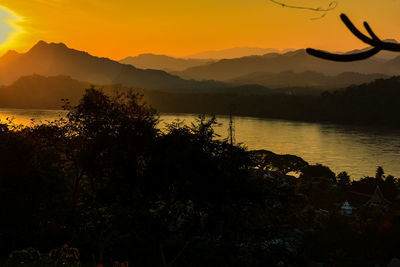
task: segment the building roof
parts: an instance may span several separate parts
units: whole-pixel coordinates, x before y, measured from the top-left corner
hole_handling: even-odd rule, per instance
[[[377,186],[374,192],[374,193],[371,197],[364,205],[368,206],[375,205],[386,205],[392,203],[389,201],[384,197],[382,192],[379,186]]]

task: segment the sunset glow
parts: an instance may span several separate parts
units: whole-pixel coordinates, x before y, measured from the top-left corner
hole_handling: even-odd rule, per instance
[[[213,0],[193,1],[173,0],[169,1],[155,0],[142,1],[136,0],[101,1],[93,0],[0,0],[2,20],[1,34],[8,37],[2,44],[0,54],[11,48],[23,52],[40,40],[65,43],[70,47],[86,51],[92,54],[116,59],[148,52],[182,56],[206,50],[226,49],[232,47],[249,46],[280,49],[314,47],[338,51],[365,47],[362,43],[353,37],[342,24],[339,18],[339,13],[346,13],[358,26],[367,19],[381,38],[395,38],[400,36],[399,18],[400,1],[383,0],[378,3],[374,1],[339,0],[337,8],[329,12],[323,19],[311,20],[319,15],[312,11],[284,8],[265,0],[240,1],[236,0]],[[331,2],[323,0],[309,0],[308,5],[316,7],[326,7]],[[304,1],[286,1],[292,4],[304,4]]]
[[[4,6],[0,6],[0,48],[3,49],[11,49],[15,46],[14,39],[20,34],[24,32],[18,24],[22,22],[22,18],[17,14],[6,7]]]

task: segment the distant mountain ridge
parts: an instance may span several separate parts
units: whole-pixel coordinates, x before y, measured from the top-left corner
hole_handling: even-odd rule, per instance
[[[150,101],[156,109],[163,112],[200,113],[223,115],[228,115],[234,106],[234,116],[243,116],[302,121],[372,126],[400,128],[400,114],[398,110],[400,103],[400,76],[395,76],[388,79],[378,79],[373,82],[329,92],[325,92],[318,96],[294,96],[282,94],[268,95],[244,95],[239,97],[233,94],[184,94],[150,93]]]
[[[391,60],[397,57],[398,56],[398,52],[393,52],[384,50],[372,57],[377,60],[381,60],[385,61],[387,60]],[[354,53],[364,52],[370,49],[370,47],[368,47],[361,49],[357,49],[349,51],[347,54]],[[393,39],[384,39],[383,41],[391,43],[399,43],[397,40]]]
[[[400,70],[400,56],[385,62],[373,59],[351,63],[336,63],[318,59],[308,55],[303,49],[282,54],[271,53],[260,56],[252,56],[233,59],[226,59],[196,67],[192,67],[184,71],[174,72],[184,78],[179,77],[160,70],[146,69],[140,69],[105,58],[96,57],[84,52],[68,48],[65,44],[47,43],[41,40],[26,53],[21,53],[10,51],[0,58],[0,85],[12,85],[22,77],[36,75],[47,76],[66,76],[77,81],[84,82],[87,88],[89,84],[106,85],[120,85],[124,87],[182,93],[230,93],[262,95],[279,93],[296,94],[316,94],[322,90],[344,87],[368,82],[377,79],[398,74]],[[31,80],[36,83],[38,78]],[[51,90],[50,86],[43,86]],[[197,81],[193,79],[204,80],[206,81]],[[25,86],[29,87],[26,81]]]
[[[60,76],[46,77],[38,75],[23,76],[8,86],[0,86],[0,107],[15,108],[36,108],[40,109],[44,108],[51,109],[60,109],[63,104],[61,100],[62,98],[67,99],[73,104],[77,104],[85,89],[90,87],[89,83],[77,81],[67,76]]]
[[[19,54],[11,51],[5,54],[0,60],[0,84],[11,84],[20,77],[35,74],[49,76],[66,75],[78,80],[102,85],[113,84],[119,84],[136,88],[141,88],[163,90],[191,90],[225,86],[221,83],[215,82],[203,82],[189,81],[159,70],[143,70],[105,58],[94,57],[86,52],[76,50],[69,48],[64,44],[48,43],[40,41],[27,52],[23,54]]]
[[[262,55],[270,53],[284,53],[295,49],[288,49],[280,50],[272,48],[247,47],[235,47],[231,48],[222,50],[218,50],[206,51],[186,56],[185,58],[198,59],[218,59],[216,60],[225,59],[230,59],[248,56],[257,55]]]
[[[141,54],[137,56],[133,57],[127,57],[119,61],[120,63],[125,64],[129,64],[137,68],[146,69],[154,69],[167,71],[182,71],[188,68],[202,65],[215,62],[215,60],[209,59],[188,59],[172,57],[164,55],[157,55],[148,53],[146,54]]]
[[[307,71],[299,73],[296,73],[292,71],[283,71],[285,72],[276,73],[258,72],[242,76],[229,80],[229,82],[236,85],[251,84],[258,84],[266,87],[275,88],[300,87],[310,87],[312,88],[317,87],[321,89],[328,89],[339,88],[366,83],[383,78],[389,78],[389,75],[379,74],[363,74],[352,72],[346,72],[338,74],[339,75],[330,76],[317,72]]]
[[[337,75],[344,72],[356,72],[366,74],[374,74],[379,73],[391,76],[400,74],[400,56],[388,61],[384,61],[372,58],[363,61],[353,62],[334,62],[320,59],[309,55],[303,49],[290,52],[284,54],[272,53],[260,56],[253,56],[231,59],[226,59],[213,63],[201,66],[193,67],[181,72],[174,72],[174,74],[186,79],[205,80],[228,81],[243,76],[261,72],[278,73],[285,71],[292,71],[298,73],[307,71],[318,72],[327,75]]]
[[[391,124],[396,121],[392,118],[400,116],[396,110],[400,102],[400,76],[386,79],[378,79],[371,82],[334,91],[326,91],[322,93],[316,89],[307,92],[306,88],[294,88],[272,89],[258,85],[251,85],[211,89],[207,91],[198,91],[193,93],[171,92],[152,90],[136,90],[145,96],[144,100],[160,112],[179,112],[225,114],[229,111],[229,104],[235,103],[235,115],[286,119],[320,121],[332,120],[338,122],[348,122],[347,117],[355,117],[368,123],[374,120],[378,123]],[[9,86],[0,86],[0,107],[15,108],[60,109],[63,103],[61,99],[69,99],[72,105],[76,105],[80,99],[85,89],[89,88],[91,84],[86,82],[81,82],[66,76],[47,77],[38,75],[33,75],[20,78]],[[111,85],[102,87],[105,92],[124,91],[130,88],[119,85]],[[384,121],[384,113],[391,116],[390,122]],[[350,119],[351,123],[361,123],[361,121]],[[373,116],[379,113],[379,119]],[[397,119],[396,125],[400,124]]]
[[[132,89],[131,87],[118,84],[102,85],[79,81],[68,76],[63,75],[53,76],[44,76],[35,74],[33,75],[25,76],[18,78],[13,84],[0,86],[0,108],[60,109],[64,103],[60,99],[68,99],[72,105],[77,105],[85,90],[93,86],[100,88],[105,92],[110,94],[116,91],[127,91]],[[191,94],[196,93],[215,94],[213,95],[229,94],[246,95],[250,94],[267,95],[275,93],[280,93],[265,87],[258,85],[246,85],[242,86],[238,86],[215,88],[193,91],[180,91],[176,92],[170,91],[138,89],[138,87],[134,91],[148,95],[150,92],[167,93],[165,94],[174,93],[178,94],[185,93]]]

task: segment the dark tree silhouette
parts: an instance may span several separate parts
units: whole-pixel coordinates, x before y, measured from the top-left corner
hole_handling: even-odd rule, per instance
[[[129,92],[124,94],[108,95],[91,87],[76,107],[66,106],[69,112],[65,119],[31,127],[14,127],[0,122],[0,266],[58,266],[47,261],[67,258],[58,253],[79,249],[82,266],[114,266],[124,266],[116,261],[129,261],[130,266],[209,267],[305,266],[316,261],[334,266],[372,266],[377,262],[385,262],[398,255],[398,241],[400,237],[400,179],[385,175],[382,168],[378,168],[377,176],[351,181],[345,171],[336,176],[328,167],[321,165],[310,165],[301,158],[291,155],[278,155],[265,150],[249,151],[244,147],[216,138],[214,116],[209,120],[202,116],[190,126],[179,122],[170,124],[162,131],[157,128],[158,115],[153,109],[144,104],[140,95]],[[378,185],[390,205],[368,207],[364,205]],[[341,206],[344,201],[357,208],[350,217],[340,215]],[[287,175],[293,171],[299,173],[299,178]],[[43,255],[47,251],[53,251],[50,257]]]
[[[364,35],[360,30],[359,31],[345,14],[341,14],[340,17],[349,30],[359,39],[365,43],[371,45],[372,47],[371,49],[359,53],[349,54],[336,54],[314,49],[310,48],[306,49],[307,53],[313,56],[328,60],[343,62],[347,62],[354,61],[363,60],[373,56],[383,50],[395,52],[400,52],[400,44],[382,41],[373,31],[367,22],[364,22],[364,26],[370,36]]]

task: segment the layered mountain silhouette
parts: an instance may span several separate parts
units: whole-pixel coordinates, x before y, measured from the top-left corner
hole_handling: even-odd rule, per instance
[[[116,91],[120,92],[130,90],[133,88],[119,84],[103,85],[99,85],[87,82],[82,82],[65,75],[51,76],[44,76],[35,74],[21,77],[11,84],[0,86],[0,108],[17,108],[40,109],[60,109],[65,104],[62,99],[68,100],[73,105],[78,104],[85,90],[93,86],[97,88],[102,88],[103,91],[111,95]],[[198,93],[202,93],[212,95],[230,94],[241,95],[269,95],[273,94],[286,93],[285,89],[281,91],[271,89],[258,85],[245,85],[241,86],[236,86],[215,88],[193,91],[185,91],[189,94]],[[150,94],[160,95],[162,91],[158,90],[135,89],[135,91],[145,95],[145,97]],[[166,93],[174,93],[177,95],[182,94],[184,91],[170,92],[163,91]]]
[[[238,85],[249,84],[258,84],[266,87],[275,88],[302,87],[307,87],[325,89],[342,88],[351,85],[366,83],[382,78],[388,78],[389,76],[382,74],[364,74],[352,72],[345,72],[337,75],[331,76],[316,72],[308,71],[297,73],[290,71],[285,71],[279,73],[257,72],[242,76],[229,80],[230,83]]]
[[[307,71],[318,72],[327,75],[337,75],[344,72],[356,72],[366,74],[372,74],[379,73],[392,76],[400,74],[400,56],[388,61],[382,61],[381,59],[371,58],[363,61],[355,62],[335,62],[323,60],[309,55],[303,49],[283,54],[276,53],[272,53],[261,56],[253,56],[231,59],[226,59],[213,63],[202,66],[193,67],[183,71],[174,73],[185,79],[208,80],[228,81],[243,76],[261,72],[278,73],[285,71],[292,71],[298,73]]]
[[[146,69],[154,69],[168,71],[182,71],[189,68],[197,66],[204,65],[210,63],[212,63],[216,60],[208,59],[189,59],[177,58],[164,55],[158,55],[147,53],[149,54],[141,54],[137,56],[133,57],[128,57],[121,60],[118,62],[125,64],[129,64],[137,68]]]
[[[233,59],[226,59],[211,63],[206,63],[200,60],[195,62],[202,62],[206,65],[194,67],[178,72],[184,79],[161,70],[145,69],[140,69],[128,64],[124,64],[105,58],[96,57],[84,52],[71,49],[63,44],[48,43],[41,41],[25,53],[10,51],[0,58],[0,95],[0,106],[19,107],[34,107],[60,108],[59,98],[79,99],[84,89],[93,84],[110,88],[115,86],[181,93],[232,93],[242,95],[296,94],[317,94],[325,89],[342,88],[349,85],[365,83],[400,72],[400,56],[391,60],[383,61],[372,58],[361,62],[347,63],[336,63],[318,59],[306,54],[304,50],[300,50],[283,54],[272,53],[261,56],[252,56]],[[162,56],[146,55],[156,60],[152,64],[164,64],[160,58],[165,59],[168,63],[171,59],[174,64],[191,64],[196,61],[188,61]],[[36,106],[23,101],[33,100],[29,103],[40,103]],[[189,79],[197,79],[206,81],[184,80]]]
[[[198,59],[229,59],[242,57],[254,55],[262,55],[270,53],[284,53],[292,50],[294,49],[286,49],[282,51],[281,51],[277,49],[269,48],[247,47],[236,47],[232,48],[221,50],[206,51],[190,55],[189,55],[185,58]]]
[[[136,88],[140,88],[164,90],[181,90],[200,89],[223,86],[223,84],[214,82],[204,82],[188,81],[160,70],[143,70],[105,58],[96,57],[84,52],[68,48],[65,44],[48,43],[40,41],[26,53],[21,54],[11,51],[5,54],[0,60],[0,84],[6,85],[15,82],[19,77],[35,74],[50,76],[65,75],[78,80],[102,85],[111,84],[119,84]]]
[[[315,99],[326,100],[326,96],[333,97],[345,95],[344,100],[330,103],[334,106],[344,101],[349,104],[365,101],[365,93],[372,95],[368,99],[368,106],[374,105],[373,101],[379,100],[378,103],[391,103],[393,107],[398,107],[399,77],[386,79],[378,79],[372,82],[348,87],[344,90],[326,91],[322,94],[322,98],[317,96],[321,94],[321,89],[293,88],[271,89],[258,85],[249,85],[210,89],[209,91],[197,91],[197,93],[167,92],[152,90],[137,90],[145,95],[145,101],[162,112],[204,112],[221,114],[223,108],[232,100],[246,107],[236,115],[242,115],[267,116],[259,110],[268,109],[280,113],[280,104],[284,104],[287,110],[288,106],[301,104],[297,109],[308,108],[309,103],[313,106],[324,106]],[[60,99],[68,99],[73,105],[77,104],[85,89],[90,87],[91,83],[79,81],[66,76],[56,76],[48,77],[37,75],[23,76],[9,86],[0,86],[0,107],[15,108],[60,109],[64,103]],[[110,85],[102,88],[107,94],[116,90],[121,91],[130,89],[120,85]],[[274,105],[269,108],[263,107],[263,105]],[[290,95],[297,95],[291,99]],[[348,101],[348,96],[353,99]],[[380,100],[384,98],[386,102]]]
[[[384,51],[381,51],[373,57],[373,58],[377,60],[384,61],[390,60],[395,58],[398,56],[398,52],[395,52],[383,50]],[[357,49],[349,51],[348,54],[354,53],[358,53],[367,51],[371,49],[370,47],[366,47],[362,49]],[[395,43],[399,44],[399,42],[397,40],[393,39],[384,39],[383,42]]]
[[[77,105],[79,102],[85,90],[92,87],[100,88],[106,93],[111,94],[117,91],[121,92],[131,90],[131,88],[119,84],[109,85],[98,85],[91,83],[79,81],[68,76],[63,75],[55,76],[44,76],[35,74],[33,75],[25,76],[21,77],[12,84],[0,86],[0,108],[7,108],[60,109],[65,103],[63,99],[73,105]],[[137,92],[143,93],[146,90],[140,89],[136,89]]]
[[[295,96],[278,94],[274,95],[247,95],[239,96],[235,94],[194,94],[150,93],[150,101],[155,108],[163,112],[174,112],[223,114],[227,115],[230,111],[230,107],[234,106],[234,114],[242,116],[259,117],[290,120],[320,122],[327,122],[345,124],[400,127],[400,115],[398,108],[400,101],[400,75],[386,79],[379,79],[372,82],[333,91],[326,91],[319,96]]]
[[[63,106],[62,98],[68,98],[72,104],[77,104],[85,89],[90,87],[89,83],[78,81],[66,76],[62,76],[46,77],[38,75],[33,75],[29,76],[25,76],[20,78],[9,86],[0,86],[0,107],[19,108],[36,108],[59,109]]]

